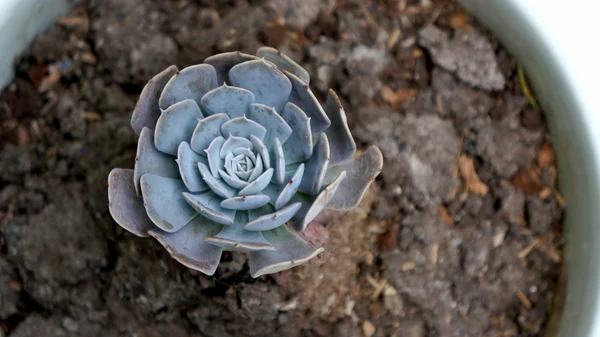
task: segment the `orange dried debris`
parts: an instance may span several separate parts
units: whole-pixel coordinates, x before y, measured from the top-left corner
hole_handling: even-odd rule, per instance
[[[477,195],[485,195],[489,190],[487,186],[482,182],[478,176],[474,166],[473,158],[463,154],[459,158],[459,170],[461,175],[465,182],[470,193]]]

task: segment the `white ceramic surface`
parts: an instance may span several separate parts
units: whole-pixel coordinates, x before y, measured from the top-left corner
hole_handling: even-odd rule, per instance
[[[38,33],[54,21],[56,17],[66,13],[76,0],[0,0],[0,91],[12,81],[14,73],[14,60],[29,44]]]
[[[491,29],[524,68],[537,97],[545,111],[558,159],[559,173],[559,185],[567,205],[564,224],[565,239],[566,293],[563,312],[555,335],[559,337],[600,337],[600,121],[600,95],[598,91],[600,76],[600,59],[598,52],[600,25],[600,1],[593,0],[460,0],[466,8]]]

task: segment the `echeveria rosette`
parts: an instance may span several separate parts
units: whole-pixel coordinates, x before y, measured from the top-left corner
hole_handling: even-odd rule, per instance
[[[209,275],[214,273],[224,249],[248,251],[250,271],[253,277],[276,272],[304,263],[319,254],[323,249],[311,246],[297,235],[324,209],[347,210],[357,206],[369,185],[382,169],[382,157],[378,148],[372,147],[355,157],[356,146],[348,128],[344,111],[335,93],[330,91],[325,105],[321,106],[308,87],[309,74],[289,58],[275,49],[264,47],[254,56],[237,52],[219,54],[206,59],[204,64],[191,66],[179,71],[174,65],[155,76],[144,88],[132,116],[131,125],[139,137],[134,169],[114,169],[109,176],[109,209],[116,223],[139,237],[154,236],[180,263]]]

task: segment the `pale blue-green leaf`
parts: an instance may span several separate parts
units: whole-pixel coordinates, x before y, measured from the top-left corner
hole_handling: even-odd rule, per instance
[[[177,151],[180,143],[184,141],[189,141],[199,120],[204,118],[196,102],[190,99],[186,99],[169,106],[162,114],[158,120],[155,131],[154,142],[157,149],[162,152],[173,155],[177,155]]]
[[[218,81],[219,85],[226,83],[230,84],[229,77],[229,72],[232,67],[240,63],[252,60],[258,60],[259,58],[255,56],[236,51],[234,52],[228,52],[215,55],[211,56],[204,60],[204,63],[212,65],[216,69]]]
[[[161,114],[161,110],[159,107],[159,98],[165,86],[171,77],[173,77],[178,71],[177,66],[172,65],[167,68],[152,78],[144,87],[135,106],[131,119],[131,125],[134,131],[139,135],[144,127],[154,130],[157,121]]]
[[[263,60],[254,60],[242,63],[235,66],[229,71],[229,78],[232,85],[250,90],[255,96],[255,102],[267,105],[274,108],[278,111],[282,109],[289,96],[292,89],[292,85],[287,77],[272,64],[268,63]]]
[[[314,148],[312,156],[305,164],[305,169],[304,176],[299,188],[303,192],[313,195],[317,195],[321,191],[330,158],[330,151],[327,136],[322,133],[319,137],[317,143]]]
[[[175,158],[159,151],[155,148],[154,141],[154,135],[153,131],[145,127],[141,132],[138,140],[136,157],[134,167],[134,178],[133,182],[137,192],[138,196],[141,196],[140,181],[141,176],[146,173],[150,173],[169,178],[179,178],[179,173],[177,164]]]
[[[177,161],[180,175],[189,192],[200,192],[209,189],[208,185],[204,181],[201,176],[198,169],[197,163],[200,162],[207,164],[206,158],[193,151],[187,142],[183,142],[179,145],[178,152],[178,157]]]
[[[306,83],[304,82],[295,75],[285,71],[286,76],[290,79],[292,86],[292,90],[289,98],[289,102],[293,103],[303,110],[310,119],[311,131],[314,136],[325,131],[330,126],[331,122],[318,101]]]
[[[305,69],[300,66],[289,57],[278,50],[274,48],[268,47],[262,47],[258,49],[257,54],[258,57],[262,57],[276,65],[281,71],[288,71],[294,74],[300,78],[305,83],[309,84],[310,78],[309,73]]]
[[[224,164],[223,160],[220,155],[220,152],[226,141],[223,137],[219,136],[212,141],[209,146],[205,151],[208,161],[208,165],[210,169],[212,176],[219,179],[219,170],[224,169]]]
[[[327,205],[336,193],[340,185],[346,177],[346,172],[342,171],[338,175],[316,198],[303,194],[297,193],[292,199],[293,202],[302,202],[302,207],[295,216],[293,220],[297,230],[304,231],[306,227]]]
[[[138,197],[133,182],[134,171],[130,169],[122,169],[116,168],[111,171],[108,177],[108,191],[109,211],[115,222],[128,231],[139,237],[144,237],[148,236],[148,231],[155,227],[146,213],[142,198]]]
[[[184,200],[200,214],[205,217],[211,220],[224,225],[233,225],[236,212],[233,210],[225,209],[220,206],[220,203],[223,199],[218,196],[211,191],[200,194],[183,193]]]
[[[277,111],[270,107],[263,104],[256,103],[250,105],[249,112],[249,118],[255,121],[266,128],[267,132],[263,140],[263,142],[269,150],[274,146],[275,139],[278,139],[283,145],[292,133],[292,129],[277,112]]]
[[[171,78],[166,85],[159,99],[159,107],[164,110],[173,104],[188,99],[194,100],[197,104],[201,105],[201,98],[208,92],[217,87],[217,74],[215,68],[207,64],[201,64],[188,67],[182,70]]]
[[[181,228],[197,215],[196,211],[186,203],[181,194],[187,189],[181,180],[162,177],[149,173],[145,173],[141,178],[141,188],[145,207],[148,215],[155,225],[167,232],[175,232]]]
[[[348,126],[345,112],[341,103],[337,95],[333,90],[329,90],[327,101],[324,106],[324,110],[331,121],[331,125],[325,132],[328,138],[331,151],[331,157],[330,166],[344,161],[353,157],[356,152],[356,145]]]
[[[241,155],[245,156],[249,168],[255,167],[254,166],[254,162],[256,161],[256,157],[254,153],[247,147],[237,147],[232,150],[231,153],[235,156]],[[247,143],[251,144],[249,141]]]
[[[254,146],[255,150],[259,153],[262,158],[264,166],[264,168],[270,168],[271,166],[269,151],[262,141],[257,137],[251,134],[249,138],[250,140]]]
[[[251,195],[247,196],[238,196],[226,199],[221,202],[221,205],[223,208],[235,210],[246,210],[253,209],[261,207],[265,205],[269,202],[269,197],[265,195]]]
[[[214,274],[219,263],[222,252],[222,248],[203,241],[205,237],[219,232],[222,227],[222,225],[213,222],[201,216],[197,216],[176,233],[166,232],[156,229],[149,232],[169,253],[174,259],[187,267],[201,272],[209,276]]]
[[[279,184],[283,184],[285,173],[285,159],[281,143],[280,143],[279,139],[275,139],[275,145],[273,149],[273,153],[271,155],[274,159],[273,165],[275,170],[272,180],[273,181]]]
[[[213,244],[221,247],[230,249],[251,251],[258,250],[273,250],[273,246],[262,236],[261,232],[255,231],[246,231],[243,227],[248,221],[248,212],[244,211],[238,211],[236,215],[234,226],[228,226],[224,228],[217,234],[206,238],[206,241]]]
[[[215,138],[223,136],[221,132],[221,127],[225,122],[229,121],[229,117],[223,113],[219,113],[205,118],[199,121],[192,135],[190,144],[193,150],[200,154],[204,155],[204,151],[210,144]]]
[[[207,114],[211,115],[219,113],[226,113],[231,119],[240,117],[246,114],[250,104],[255,102],[254,94],[248,90],[241,88],[228,86],[225,84],[209,92],[201,98],[202,107]]]
[[[231,175],[222,170],[220,171],[219,171],[221,178],[230,186],[236,189],[242,189],[247,186],[248,186],[249,183],[245,181],[240,180],[236,175]]]
[[[300,164],[292,176],[287,182],[281,191],[277,198],[274,206],[278,210],[285,206],[292,198],[297,192],[300,184],[302,180],[304,173],[304,164]]]
[[[273,173],[273,168],[270,168],[262,173],[259,177],[254,180],[247,186],[241,190],[237,193],[241,196],[248,196],[253,195],[259,193],[268,185],[271,180]]]
[[[347,177],[338,188],[338,192],[332,198],[327,205],[327,209],[342,210],[346,210],[354,208],[358,205],[372,181],[376,178],[383,168],[383,157],[380,150],[373,145],[360,155],[348,161],[329,169],[326,176],[326,182],[330,176],[330,170],[332,174],[337,171],[347,171]]]
[[[263,140],[267,131],[263,126],[258,123],[254,121],[249,119],[245,116],[235,118],[223,124],[221,130],[224,136],[228,136],[231,135],[244,138],[249,138],[250,135],[254,135],[260,139]]]
[[[293,131],[290,137],[283,145],[283,150],[287,165],[294,163],[305,161],[311,157],[313,148],[313,143],[310,125],[310,120],[302,110],[296,105],[292,103],[287,103],[283,110],[282,116],[285,121]]]
[[[198,167],[202,176],[204,180],[213,192],[220,196],[224,198],[232,198],[235,194],[236,190],[226,184],[223,180],[215,178],[212,174],[210,170],[206,165],[202,163],[198,163]]]
[[[264,170],[263,162],[260,153],[255,161],[256,166],[254,168],[249,178],[248,179],[249,182],[254,182],[257,178],[263,174]],[[268,178],[271,179],[271,177]]]
[[[252,143],[248,139],[240,137],[235,136],[230,134],[228,138],[222,146],[220,150],[219,154],[221,158],[225,158],[227,154],[232,153],[233,150],[239,148],[252,149],[253,147]]]
[[[305,263],[319,254],[323,252],[323,248],[317,248],[313,247],[303,240],[287,226],[280,226],[272,230],[262,232],[267,240],[273,244],[275,252],[264,251],[250,252],[249,265],[251,276],[255,278],[266,274],[270,274],[286,270]]]
[[[270,214],[263,215],[259,217],[252,220],[243,227],[249,231],[263,231],[270,230],[283,225],[287,222],[299,211],[301,207],[301,203],[294,203],[282,209],[277,211]]]

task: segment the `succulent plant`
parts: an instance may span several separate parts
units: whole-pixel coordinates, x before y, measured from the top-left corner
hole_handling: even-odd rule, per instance
[[[130,124],[139,137],[134,169],[113,169],[109,176],[109,209],[114,220],[125,229],[140,237],[152,236],[160,242],[176,260],[188,267],[210,275],[214,274],[224,249],[249,252],[249,268],[253,277],[276,272],[304,263],[322,252],[322,248],[313,247],[298,235],[323,209],[346,210],[357,206],[369,185],[382,169],[383,162],[380,150],[373,146],[356,157],[356,145],[348,128],[345,113],[336,94],[331,90],[323,107],[309,90],[309,74],[287,56],[272,48],[264,47],[258,50],[257,56],[236,52],[224,53],[207,58],[203,64],[190,66],[180,71],[173,65],[152,78],[142,91]]]

